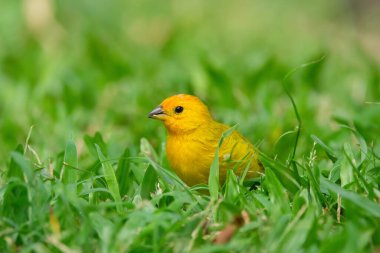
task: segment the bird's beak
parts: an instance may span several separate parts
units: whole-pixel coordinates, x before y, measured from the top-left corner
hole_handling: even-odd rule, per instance
[[[159,106],[157,107],[148,114],[149,119],[150,118],[157,119],[161,119],[165,114],[163,109],[162,106]]]

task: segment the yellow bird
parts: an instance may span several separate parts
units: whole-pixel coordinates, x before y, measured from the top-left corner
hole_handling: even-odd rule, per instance
[[[212,117],[207,107],[198,97],[190,95],[180,94],[169,97],[164,100],[159,106],[149,113],[149,117],[163,122],[168,132],[166,147],[167,156],[169,163],[172,168],[182,180],[190,186],[197,184],[208,182],[210,167],[214,158],[217,147],[223,133],[231,127],[217,122]],[[247,178],[258,177],[263,170],[261,163],[258,159],[258,154],[252,144],[236,131],[233,131],[223,142],[219,150],[219,167],[220,183],[224,182],[226,177],[227,168],[234,169],[237,175],[241,175],[248,164],[249,166]]]

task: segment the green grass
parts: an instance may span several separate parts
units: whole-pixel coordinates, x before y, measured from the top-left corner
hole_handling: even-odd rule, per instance
[[[353,14],[344,2],[317,1],[313,4],[295,0],[284,3],[259,1],[120,1],[45,1],[52,5],[48,16],[31,9],[27,1],[4,0],[0,2],[0,142],[0,252],[376,252],[380,249],[380,68],[375,56],[361,45],[361,37],[355,34]],[[170,170],[165,153],[165,129],[159,122],[148,119],[147,114],[166,97],[177,93],[194,93],[206,102],[216,119],[233,126],[260,148],[265,175],[255,181],[244,182],[230,171],[224,185],[218,185],[217,160],[211,167],[210,187],[201,185],[189,188]],[[215,243],[230,235],[224,244]]]

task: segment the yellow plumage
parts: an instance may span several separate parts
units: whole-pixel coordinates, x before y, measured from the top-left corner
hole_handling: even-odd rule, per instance
[[[219,141],[223,133],[231,127],[214,121],[207,108],[196,96],[180,94],[168,98],[163,101],[160,106],[153,110],[149,115],[149,117],[163,121],[168,133],[166,148],[167,156],[170,165],[182,180],[190,186],[201,183],[207,183],[211,164],[214,158]],[[250,178],[258,176],[262,169],[257,153],[252,145],[235,130],[231,135],[226,138],[219,149],[219,158],[220,166],[219,171],[220,177],[220,181],[224,182],[228,168],[234,169],[239,176],[250,161],[247,177]]]

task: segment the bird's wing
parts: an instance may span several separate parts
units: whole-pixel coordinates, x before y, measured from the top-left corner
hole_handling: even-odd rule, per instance
[[[258,159],[258,154],[255,150],[252,144],[235,131],[224,141],[220,149],[219,157],[220,163],[220,174],[222,178],[226,175],[227,169],[233,169],[238,176],[246,169],[246,166],[249,166],[248,173],[247,177],[254,177],[258,175],[257,172],[262,171],[262,166]]]

